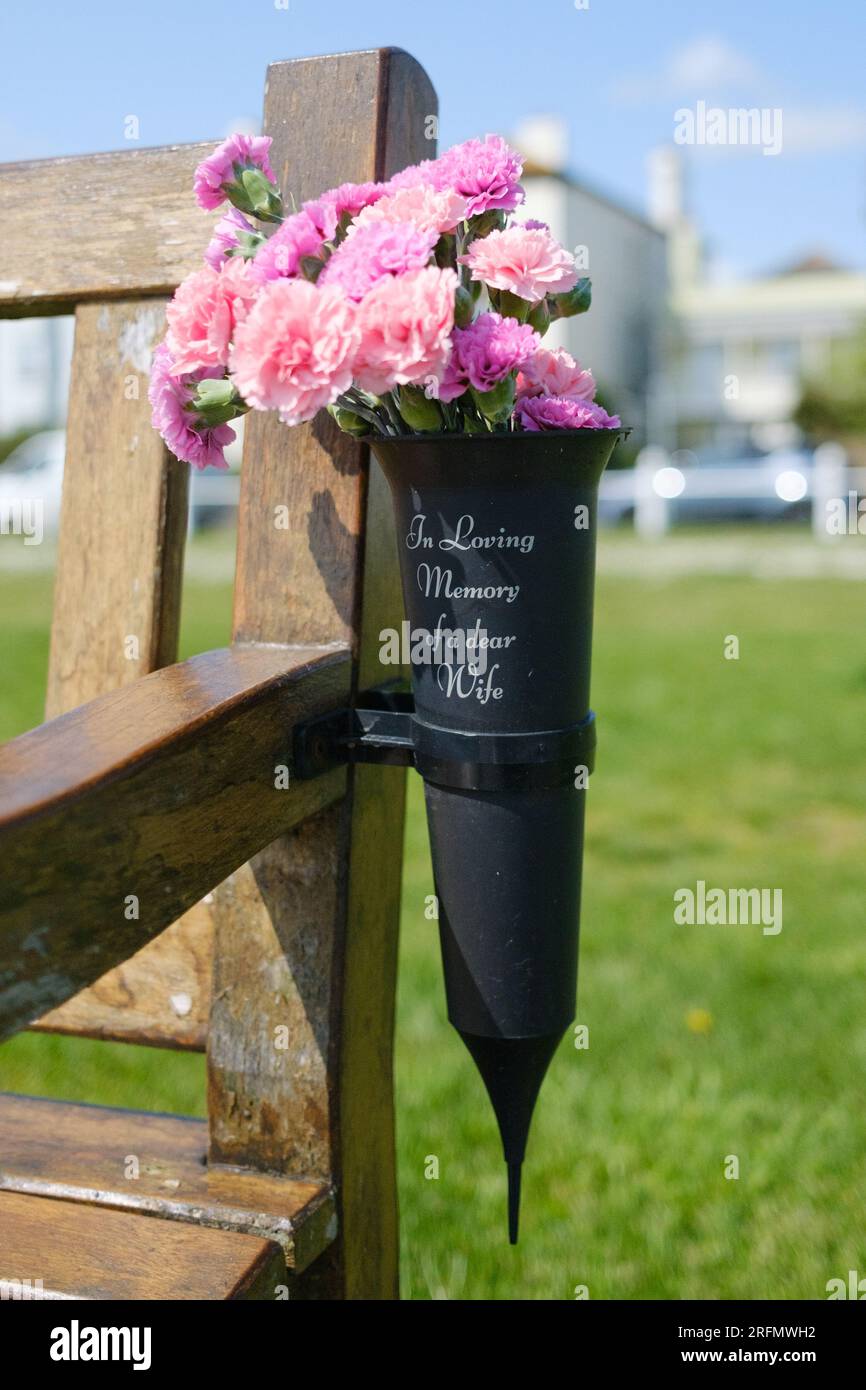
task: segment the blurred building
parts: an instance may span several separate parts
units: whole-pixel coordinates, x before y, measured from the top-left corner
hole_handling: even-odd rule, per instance
[[[528,197],[520,214],[548,222],[554,235],[577,256],[583,272],[593,280],[593,305],[588,313],[553,325],[544,339],[546,344],[565,347],[584,365],[592,369],[606,404],[635,429],[635,442],[642,444],[652,423],[652,392],[664,346],[667,303],[665,231],[638,213],[591,188],[570,172],[565,123],[556,118],[544,116],[527,120],[514,133],[514,144],[525,156],[523,183]]]
[[[62,425],[66,416],[74,323],[73,317],[0,320],[0,437],[22,429],[48,428]]]
[[[834,345],[851,337],[866,318],[866,274],[836,266],[817,254],[761,277],[716,283],[709,279],[699,231],[687,214],[684,197],[682,155],[673,146],[653,150],[649,162],[649,203],[651,220],[667,237],[671,313],[662,362],[651,393],[650,430],[654,441],[670,447],[694,448],[712,440],[736,449],[748,440],[760,444],[786,443],[792,432],[790,424],[804,376],[821,375],[832,366]]]

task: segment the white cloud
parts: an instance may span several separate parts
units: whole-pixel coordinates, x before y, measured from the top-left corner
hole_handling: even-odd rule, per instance
[[[666,65],[665,80],[672,91],[717,89],[727,87],[757,84],[762,78],[761,70],[749,57],[718,36],[704,36],[693,40],[673,52]]]
[[[866,145],[866,110],[847,107],[810,108],[783,105],[783,154],[806,154],[851,148]]]
[[[747,55],[719,35],[703,35],[690,40],[671,52],[659,72],[649,77],[643,74],[618,79],[611,88],[614,99],[623,104],[639,104],[657,99],[676,99],[694,93],[709,99],[722,92],[755,87],[766,80],[761,68]]]

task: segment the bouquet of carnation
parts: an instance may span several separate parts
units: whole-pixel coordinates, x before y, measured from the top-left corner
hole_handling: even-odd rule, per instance
[[[225,466],[224,447],[235,437],[230,422],[250,410],[276,410],[285,424],[299,424],[326,407],[342,429],[355,436],[510,433],[620,427],[596,402],[594,377],[565,351],[541,346],[549,323],[587,310],[591,285],[544,223],[514,216],[524,199],[521,158],[498,136],[469,140],[438,157],[404,169],[385,183],[343,184],[287,213],[269,161],[270,138],[233,135],[195,171],[195,195],[204,210],[232,204],[215,228],[202,268],[185,279],[167,309],[167,336],[155,353],[150,386],[153,421],[172,453],[196,467]]]

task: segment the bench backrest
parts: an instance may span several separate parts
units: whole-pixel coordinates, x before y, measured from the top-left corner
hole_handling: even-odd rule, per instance
[[[103,1038],[207,1051],[212,1159],[271,1171],[333,1178],[341,1192],[341,1235],[329,1275],[343,1294],[387,1295],[395,1291],[396,1251],[391,1058],[403,816],[403,780],[394,770],[365,767],[347,772],[345,797],[269,847],[136,955],[42,1019],[39,1027]],[[150,424],[146,385],[150,351],[163,332],[165,299],[201,258],[211,224],[191,198],[192,173],[212,143],[2,166],[0,188],[6,232],[0,244],[0,317],[75,312],[75,337],[46,712],[49,719],[175,660],[187,515],[187,469],[167,455]],[[395,552],[384,482],[364,446],[338,433],[327,418],[290,431],[273,418],[256,416],[247,421],[241,488],[233,626],[234,642],[351,644],[354,690],[381,679],[375,658],[379,630],[400,618]],[[435,152],[429,138],[437,100],[423,69],[399,50],[378,50],[275,64],[268,70],[264,124],[278,181],[298,202],[340,182],[377,179]],[[275,1030],[287,1045],[275,1051]]]

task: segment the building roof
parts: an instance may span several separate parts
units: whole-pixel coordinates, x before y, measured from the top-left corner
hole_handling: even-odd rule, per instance
[[[545,178],[556,179],[611,210],[627,218],[644,229],[663,239],[666,233],[656,226],[645,217],[613,196],[606,194],[591,186],[568,170],[546,166],[531,159],[524,160],[523,174],[524,178]]]

